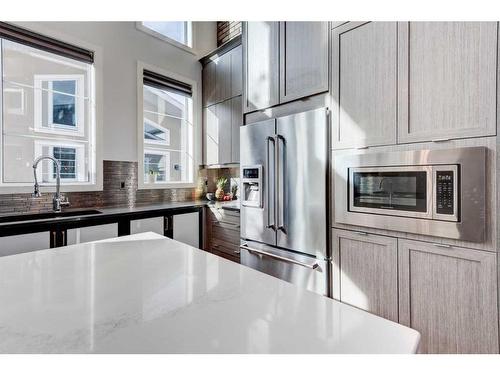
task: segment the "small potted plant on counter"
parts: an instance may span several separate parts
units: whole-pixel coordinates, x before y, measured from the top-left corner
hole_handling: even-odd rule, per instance
[[[215,194],[216,199],[219,200],[223,200],[224,198],[224,187],[227,183],[227,178],[223,177],[219,177],[217,180],[216,184],[217,188]]]
[[[238,185],[236,184],[234,184],[231,188],[232,197],[231,195],[232,200],[236,200],[237,198]]]

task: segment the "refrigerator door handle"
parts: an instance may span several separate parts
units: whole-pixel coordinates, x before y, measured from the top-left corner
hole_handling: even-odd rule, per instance
[[[276,138],[277,138],[276,146],[277,152],[277,166],[278,176],[277,180],[278,202],[278,217],[277,222],[278,226],[278,230],[280,230],[286,235],[287,231],[285,224],[285,220],[286,214],[284,205],[285,199],[284,200],[285,192],[284,185],[286,170],[285,166],[286,164],[286,141],[283,136],[278,134]],[[279,146],[281,140],[283,144],[282,154],[280,152],[280,148]],[[282,155],[282,158],[279,157]]]
[[[274,137],[268,136],[266,140],[266,187],[265,189],[267,193],[267,211],[266,220],[267,218],[266,228],[276,230],[276,226],[274,220],[275,214],[275,210],[274,191],[271,191],[270,186],[270,182],[273,181],[273,186],[275,183],[275,171],[274,164],[271,169],[269,146],[272,142],[274,150],[276,147],[276,145]],[[271,224],[271,217],[273,218],[273,222]],[[273,196],[272,201],[272,205],[271,202],[271,196]],[[273,214],[271,216],[271,207]],[[271,171],[272,169],[272,178],[271,175]]]
[[[258,249],[252,248],[248,246],[246,245],[248,244],[242,244],[244,245],[240,245],[240,248],[248,251],[252,253],[256,253],[265,256],[277,259],[286,262],[298,265],[307,268],[314,270],[315,269],[319,266],[317,262],[315,262],[307,263],[285,257],[275,254]]]

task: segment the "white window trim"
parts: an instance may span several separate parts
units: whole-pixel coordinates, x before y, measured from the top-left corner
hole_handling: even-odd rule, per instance
[[[84,75],[80,74],[70,75],[35,75],[34,80],[35,95],[34,96],[34,123],[36,132],[49,133],[63,135],[84,136],[85,130],[85,121],[84,117],[85,109],[84,86]],[[56,81],[76,81],[75,109],[76,113],[76,126],[74,127],[61,124],[53,123],[53,95],[52,84]],[[48,82],[49,86],[47,105],[48,117],[48,127],[43,127],[43,93],[42,82]]]
[[[193,31],[194,27],[193,22],[189,21],[183,21],[188,23],[188,35],[189,45],[184,44],[179,42],[160,33],[147,27],[141,22],[136,22],[136,28],[141,31],[147,34],[170,44],[194,55],[197,55],[193,47],[194,40],[193,35]]]
[[[45,145],[50,148],[49,156],[53,156],[53,147],[70,148],[74,148],[76,152],[75,165],[75,170],[77,178],[73,179],[61,178],[61,185],[71,183],[85,183],[85,181],[80,181],[86,179],[84,172],[85,168],[80,168],[85,165],[85,144],[63,140],[56,140],[52,141],[44,140],[35,140],[34,145],[34,152],[35,158],[42,155],[42,149]],[[41,169],[37,171],[37,175],[40,185],[53,184],[56,180],[50,172],[49,174],[48,183],[42,183]]]
[[[170,152],[156,149],[152,149],[146,148],[148,149],[144,149],[144,154],[148,154],[164,156],[165,160],[165,181],[162,181],[156,182],[153,184],[161,184],[170,183]],[[143,175],[143,183],[144,181],[144,176],[145,172]],[[148,173],[149,175],[149,170]]]
[[[103,161],[102,152],[103,128],[102,130],[103,118],[102,106],[103,100],[103,56],[102,47],[54,30],[40,23],[29,23],[29,24],[14,22],[20,26],[56,39],[94,51],[94,63],[90,71],[90,78],[89,97],[94,99],[89,102],[90,108],[90,124],[88,140],[92,143],[88,153],[93,155],[92,160],[93,162],[89,164],[89,170],[92,181],[85,183],[62,185],[61,192],[103,191]],[[3,183],[0,177],[0,194],[27,193],[33,192],[33,186],[34,182],[26,183]],[[43,192],[55,192],[55,186],[48,186],[43,188]],[[0,86],[0,114],[2,113],[3,93]],[[0,152],[0,176],[3,176],[2,152]],[[0,145],[3,144],[3,134],[0,130]],[[3,116],[0,116],[0,126],[2,120]]]
[[[198,89],[197,81],[183,76],[140,61],[138,61],[137,66],[137,129],[138,175],[138,190],[151,189],[182,188],[192,188],[196,187],[197,170],[201,159],[201,104],[200,100],[201,94]],[[192,149],[187,150],[191,153],[193,166],[191,173],[191,178],[192,182],[177,182],[173,181],[169,182],[149,183],[144,183],[144,149],[149,149],[144,143],[144,132],[143,128],[144,124],[143,109],[143,70],[146,69],[192,85],[192,116],[191,122],[193,139],[191,144]]]
[[[143,134],[143,139],[145,143],[153,145],[158,145],[169,146],[170,144],[170,133],[169,129],[166,128],[149,119],[144,118],[144,122],[155,128],[160,130],[160,131],[164,132],[165,136],[165,140],[161,141],[159,140],[155,140],[145,139],[144,136],[144,131]]]

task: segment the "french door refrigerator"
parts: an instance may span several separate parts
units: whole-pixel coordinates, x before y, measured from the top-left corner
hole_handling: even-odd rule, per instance
[[[306,288],[323,295],[328,295],[328,244],[329,186],[328,111],[325,107],[318,109],[246,125],[240,128],[241,208],[241,263],[245,265]]]

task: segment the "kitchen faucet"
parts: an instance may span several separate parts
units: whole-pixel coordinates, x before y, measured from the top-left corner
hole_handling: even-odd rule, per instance
[[[53,212],[61,212],[61,206],[69,206],[70,204],[68,200],[61,197],[60,190],[60,162],[56,159],[50,156],[40,156],[34,160],[33,165],[34,178],[35,182],[34,187],[34,191],[31,197],[40,197],[41,195],[36,173],[38,164],[41,160],[46,159],[52,160],[55,165],[56,169],[56,190],[55,194],[53,198]]]

